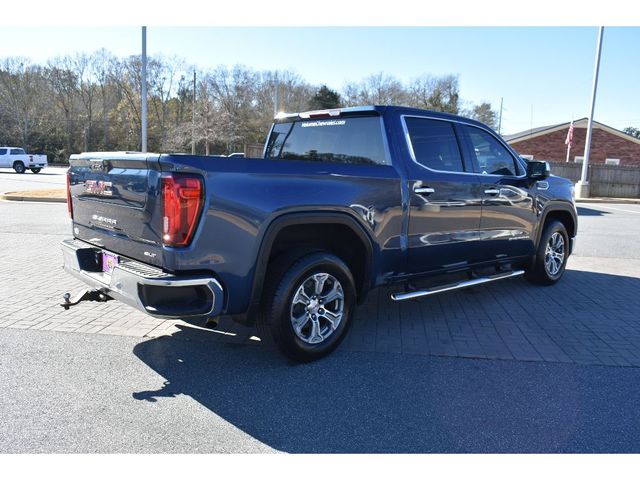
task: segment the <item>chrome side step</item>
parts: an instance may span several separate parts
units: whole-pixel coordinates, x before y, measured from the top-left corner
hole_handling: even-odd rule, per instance
[[[516,270],[514,271],[504,272],[488,276],[459,282],[438,287],[410,292],[395,293],[391,295],[392,300],[399,301],[409,300],[433,295],[445,292],[464,288],[522,275],[525,273],[524,270]]]

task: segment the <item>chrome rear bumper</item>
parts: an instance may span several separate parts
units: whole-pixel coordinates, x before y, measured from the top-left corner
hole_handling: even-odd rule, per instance
[[[186,276],[173,275],[153,266],[129,259],[120,257],[120,261],[110,274],[101,271],[100,259],[103,249],[76,239],[68,239],[61,242],[65,270],[87,284],[114,299],[119,300],[157,318],[215,317],[221,313],[224,299],[223,288],[215,278],[206,275]]]

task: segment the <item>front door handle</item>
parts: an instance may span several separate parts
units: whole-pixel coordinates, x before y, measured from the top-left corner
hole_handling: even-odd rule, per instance
[[[414,192],[418,194],[425,195],[429,195],[433,193],[435,193],[435,189],[430,187],[414,187]]]
[[[500,190],[496,188],[490,188],[484,190],[484,193],[490,195],[498,195],[500,192]]]

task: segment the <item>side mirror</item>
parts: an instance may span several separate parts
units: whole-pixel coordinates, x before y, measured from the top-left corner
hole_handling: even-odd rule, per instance
[[[543,180],[549,177],[551,172],[549,163],[545,161],[532,161],[527,162],[527,177],[532,180],[536,181],[539,180]]]

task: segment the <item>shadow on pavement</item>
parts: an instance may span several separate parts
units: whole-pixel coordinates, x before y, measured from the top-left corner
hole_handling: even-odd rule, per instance
[[[577,208],[577,212],[579,216],[601,216],[608,215],[611,213],[609,212],[592,208],[588,208],[579,206]]]
[[[216,342],[216,333],[182,326],[179,332],[139,343],[133,353],[166,380],[157,390],[134,392],[133,397],[141,401],[158,402],[164,397],[189,396],[214,413],[270,447],[289,452],[640,452],[640,369],[539,362],[495,361],[339,350],[326,359],[310,364],[298,365],[259,345]],[[637,285],[638,279],[571,271],[571,277],[588,283],[601,277],[599,284],[614,277]],[[514,284],[515,289],[536,289]]]

